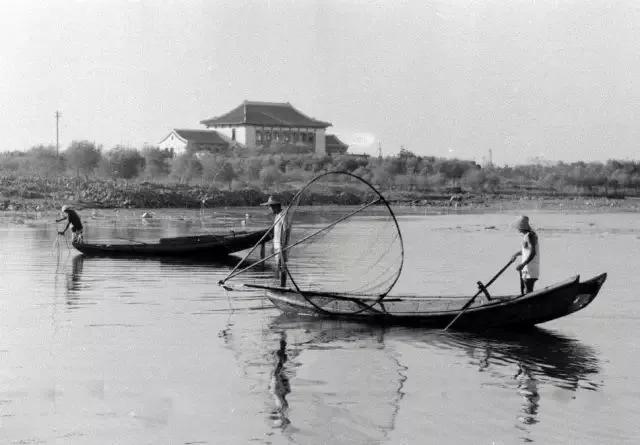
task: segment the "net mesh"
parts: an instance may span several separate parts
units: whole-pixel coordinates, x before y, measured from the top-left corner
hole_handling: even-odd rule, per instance
[[[320,300],[315,294],[336,294],[352,297],[370,297],[383,298],[391,289],[400,276],[403,260],[403,243],[395,216],[382,196],[369,184],[359,177],[343,172],[330,172],[317,177],[305,186],[293,199],[286,211],[287,235],[284,244],[284,255],[288,278],[293,287],[309,299]],[[330,202],[344,205],[325,205]]]

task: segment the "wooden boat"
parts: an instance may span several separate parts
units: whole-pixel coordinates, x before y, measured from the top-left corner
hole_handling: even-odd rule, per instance
[[[595,298],[608,275],[602,274],[585,281],[576,276],[554,285],[526,294],[492,297],[486,289],[517,259],[516,255],[492,278],[485,283],[478,281],[478,292],[472,296],[395,296],[389,295],[400,276],[404,261],[404,247],[400,227],[388,202],[370,183],[349,172],[326,172],[313,179],[295,195],[284,213],[287,228],[285,237],[281,239],[283,255],[278,259],[281,279],[286,275],[290,288],[244,283],[246,287],[265,290],[268,298],[283,312],[300,315],[350,320],[378,324],[398,324],[462,330],[480,330],[492,328],[518,328],[527,327],[553,320],[583,309]],[[320,227],[306,226],[302,218],[297,222],[297,213],[301,206],[313,203],[324,190],[329,190],[339,184],[348,185],[354,196],[360,196],[360,207],[340,211],[325,215],[327,223]],[[372,206],[378,206],[374,223],[351,230],[341,230],[341,224]],[[264,259],[241,269],[237,266],[218,284],[231,288],[224,283],[254,266],[262,263]],[[315,267],[317,273],[310,273]]]
[[[86,255],[100,256],[177,257],[189,257],[193,256],[214,258],[221,257],[250,248],[257,243],[270,240],[270,235],[265,236],[269,229],[254,231],[232,231],[228,233],[170,238],[161,238],[158,243],[101,244],[81,243],[72,243],[76,249]]]
[[[440,297],[398,296],[387,296],[383,299],[375,298],[366,298],[309,292],[301,293],[293,289],[256,285],[244,284],[248,287],[265,289],[268,297],[274,305],[284,312],[305,316],[326,317],[378,324],[422,326],[426,327],[443,328],[459,314],[463,306],[471,297],[467,296]],[[563,282],[523,295],[493,297],[488,301],[478,302],[470,306],[455,322],[455,330],[482,330],[492,328],[524,328],[556,319],[580,310],[593,301],[607,277],[606,273],[582,282],[577,275]]]

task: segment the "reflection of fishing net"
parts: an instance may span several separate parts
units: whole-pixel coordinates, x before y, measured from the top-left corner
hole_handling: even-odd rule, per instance
[[[318,304],[320,299],[311,297],[317,292],[357,297],[367,296],[381,299],[389,292],[399,277],[403,261],[403,244],[395,216],[384,199],[370,184],[352,174],[341,172],[331,172],[319,176],[310,182],[294,197],[287,210],[287,234],[285,254],[288,277],[292,285],[312,303]],[[337,203],[342,205],[323,205]]]

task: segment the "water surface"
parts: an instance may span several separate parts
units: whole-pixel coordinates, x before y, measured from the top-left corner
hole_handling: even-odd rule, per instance
[[[640,437],[639,348],[636,339],[640,334],[639,274],[640,222],[635,214],[530,213],[541,240],[543,286],[578,273],[587,278],[605,271],[610,275],[597,299],[584,310],[526,333],[475,335],[420,329],[370,327],[356,324],[283,317],[258,291],[226,292],[215,284],[233,268],[235,259],[215,263],[172,260],[86,258],[64,245],[56,250],[54,214],[4,215],[0,220],[0,235],[3,278],[0,284],[0,435],[3,443],[99,444],[342,443],[352,444],[473,443],[637,443]],[[408,209],[399,219],[405,241],[405,266],[392,294],[471,295],[476,280],[488,280],[518,248],[519,236],[508,227],[515,214],[460,214],[430,215]],[[81,211],[88,240],[153,240],[159,237],[263,227],[270,218],[261,208],[212,212],[155,210],[154,219],[140,219],[141,211]],[[491,289],[497,293],[512,293],[518,289],[517,273],[511,268]],[[375,231],[376,217],[354,220],[354,229]],[[253,272],[247,278],[265,280],[274,273],[271,266]],[[322,279],[322,272],[310,262],[309,271]]]

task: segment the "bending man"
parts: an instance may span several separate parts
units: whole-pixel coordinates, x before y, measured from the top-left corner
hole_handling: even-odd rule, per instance
[[[66,219],[68,220],[67,224],[64,230],[57,234],[64,235],[68,228],[71,226],[71,230],[73,235],[72,242],[77,243],[83,243],[83,227],[79,216],[76,211],[67,205],[63,205],[61,211],[62,213],[66,214],[63,218],[56,220],[57,223]]]

